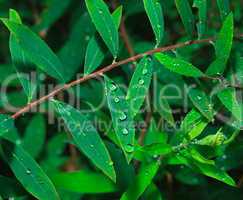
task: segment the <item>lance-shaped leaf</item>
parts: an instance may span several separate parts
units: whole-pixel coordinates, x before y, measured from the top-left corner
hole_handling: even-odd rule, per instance
[[[230,11],[230,7],[229,0],[217,0],[217,4],[220,12],[220,14],[222,21],[226,18]]]
[[[117,138],[124,153],[128,162],[132,159],[132,154],[134,150],[134,145],[135,131],[134,124],[132,116],[129,105],[126,100],[122,90],[110,79],[107,77],[105,77],[105,86],[107,98],[108,106],[110,110],[113,124]]]
[[[228,59],[230,55],[232,46],[233,38],[234,27],[233,20],[233,15],[234,14],[230,13],[225,20],[221,29],[218,35],[217,34],[217,39],[215,45],[216,58],[214,62],[209,66],[206,72],[207,75],[211,75],[220,74],[224,72]]]
[[[195,24],[194,23],[194,18],[191,7],[188,1],[189,0],[175,0],[175,2],[176,6],[181,18],[187,33],[192,37],[193,36]]]
[[[197,144],[200,145],[212,146],[213,147],[221,145],[225,142],[227,138],[226,137],[221,131],[221,129],[219,129],[216,134],[209,135],[205,137],[200,140],[199,140]]]
[[[162,9],[161,5],[158,1],[152,0],[143,0],[144,5],[145,9],[146,12],[152,26],[156,39],[156,46],[159,46],[163,38],[164,34],[164,18]]]
[[[6,133],[13,129],[14,129],[14,120],[9,116],[4,114],[0,114],[0,136],[2,136]]]
[[[87,75],[93,72],[102,62],[105,57],[101,44],[99,42],[99,37],[97,36],[93,36],[90,40],[87,47],[85,58],[84,70],[84,74]],[[115,24],[118,30],[121,21],[122,13],[122,6],[120,6],[113,12],[112,17]]]
[[[203,121],[201,121],[201,122],[194,126],[188,134],[190,140],[191,140],[197,137],[201,134],[208,124],[207,122]]]
[[[198,37],[201,38],[203,38],[201,37],[205,34],[207,27],[207,0],[194,0],[194,2],[193,6],[198,8],[199,16],[199,22],[197,24]]]
[[[36,90],[36,84],[32,82],[31,81],[28,77],[27,75],[20,73],[22,68],[27,68],[32,65],[29,61],[28,63],[27,57],[18,42],[15,36],[11,33],[10,36],[9,44],[12,61],[18,76],[18,78],[23,88],[29,102],[31,101],[34,94]],[[10,9],[9,13],[9,17],[11,21],[16,22],[14,23],[22,24],[21,18],[20,17],[16,11],[12,9]]]
[[[173,72],[186,76],[193,77],[201,77],[205,75],[197,68],[190,63],[181,59],[177,58],[173,58],[165,54],[161,53],[156,53],[155,55],[156,59],[168,69]]]
[[[41,151],[44,145],[45,139],[46,130],[45,124],[45,120],[43,116],[41,115],[37,115],[33,117],[28,124],[27,128],[26,128],[24,136],[21,143],[22,146],[32,157],[37,158]]]
[[[79,111],[72,107],[59,101],[53,100],[53,102],[55,109],[60,115],[63,119],[72,136],[74,141],[77,146],[91,161],[109,177],[114,181],[116,180],[116,177],[112,161],[110,157],[109,153],[107,149],[92,123],[88,118],[88,117],[80,113]]]
[[[114,183],[109,179],[103,175],[98,173],[90,172],[92,171],[84,170],[79,171],[67,173],[55,173],[51,175],[51,178],[56,187],[57,188],[68,191],[77,193],[88,194],[95,194],[110,193],[118,191],[118,189]]]
[[[95,26],[105,43],[111,52],[114,58],[116,58],[118,54],[119,44],[119,38],[118,31],[107,6],[104,2],[103,0],[85,0],[88,11]]]
[[[144,146],[137,150],[145,153],[146,153],[152,156],[165,155],[166,155],[172,152],[172,147],[170,145],[163,143],[155,143],[148,145]]]
[[[16,177],[28,192],[38,199],[48,200],[48,199],[52,200],[56,200],[59,199],[58,195],[52,183],[48,177],[43,171],[33,158],[20,146],[16,145],[9,141],[4,139],[1,140],[1,145],[4,157],[4,158],[10,167]]]
[[[1,20],[6,26],[13,35],[29,60],[38,67],[49,75],[63,82],[64,82],[64,69],[59,59],[47,45],[43,40],[42,40],[34,33],[27,27],[24,25],[16,23],[10,20],[1,18]]]
[[[126,99],[127,99],[130,106],[132,116],[134,117],[139,111],[139,110],[143,104],[145,98],[148,92],[152,77],[153,69],[153,62],[151,58],[152,57],[144,57],[137,65],[134,73],[130,82],[128,90]]]
[[[214,115],[213,112],[213,107],[208,97],[202,90],[196,89],[191,89],[188,94],[194,106],[200,111],[202,115],[208,119],[210,121],[212,120]]]
[[[237,120],[241,121],[243,118],[243,114],[242,105],[241,107],[237,100],[236,95],[235,89],[231,88],[227,88],[225,89],[224,89],[218,93],[217,94],[218,97],[222,103],[233,115]]]
[[[151,183],[159,168],[160,163],[158,162],[160,161],[154,161],[154,162],[147,164],[142,165],[140,170],[139,170],[138,174],[135,179],[132,183],[128,188],[127,190],[122,196],[120,200],[136,200],[143,194],[146,189]]]

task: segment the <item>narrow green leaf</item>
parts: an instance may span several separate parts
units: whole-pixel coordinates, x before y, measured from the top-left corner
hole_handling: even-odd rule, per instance
[[[220,15],[223,22],[224,20],[230,12],[230,7],[229,0],[217,0],[217,4],[220,12]]]
[[[216,58],[214,62],[209,66],[206,72],[207,75],[211,75],[220,74],[224,72],[226,65],[230,55],[233,41],[234,29],[233,19],[233,15],[234,14],[230,13],[225,20],[221,29],[218,35],[217,34],[217,39],[215,45]]]
[[[126,192],[122,195],[121,200],[136,200],[143,194],[146,189],[151,183],[159,168],[159,163],[158,161],[154,161],[154,162],[147,164],[142,165],[134,181],[129,187]]]
[[[104,2],[103,0],[85,0],[88,11],[95,26],[105,43],[111,52],[114,58],[116,58],[118,54],[119,42],[118,31],[107,6]]]
[[[153,70],[153,62],[151,58],[152,57],[144,57],[137,65],[134,73],[130,82],[126,98],[130,106],[132,116],[134,117],[139,111],[139,110],[143,104],[145,98],[148,92],[152,78]]]
[[[215,166],[210,164],[206,164],[199,162],[195,162],[193,163],[197,166],[201,173],[207,176],[211,177],[227,184],[231,186],[236,186],[235,181],[224,171],[220,169]]]
[[[194,126],[188,134],[189,135],[189,139],[191,140],[197,137],[201,134],[208,124],[207,122],[203,121],[201,121],[201,122]]]
[[[156,46],[159,46],[163,38],[164,34],[164,18],[162,9],[161,5],[158,1],[152,0],[143,0],[144,5],[145,9],[146,12],[152,26],[156,39]]]
[[[22,68],[24,67],[27,68],[33,64],[29,62],[28,61],[24,51],[23,51],[14,35],[11,33],[10,35],[9,44],[12,61],[18,76],[20,82],[28,99],[28,101],[29,103],[32,99],[37,87],[35,83],[31,82],[27,75],[20,73]],[[9,13],[9,17],[11,21],[16,22],[14,23],[22,24],[21,18],[20,17],[16,11],[12,9],[10,9]]]
[[[92,172],[87,170],[81,170],[81,171],[66,173],[55,173],[51,175],[51,178],[56,187],[56,188],[69,191],[72,192],[86,194],[112,193],[118,191],[118,189],[114,183],[107,178],[101,174]]]
[[[51,27],[64,13],[65,12],[72,1],[70,0],[61,0],[63,1],[55,0],[51,0],[47,6],[47,9],[46,9],[42,12],[40,17],[41,21],[35,26],[35,29],[38,31],[45,31]]]
[[[1,18],[1,20],[6,26],[12,34],[13,34],[17,41],[20,46],[29,60],[42,70],[49,74],[51,76],[63,82],[64,82],[64,69],[59,59],[47,45],[43,40],[42,40],[34,33],[27,27],[21,24],[16,23],[11,21],[10,20]]]
[[[192,148],[192,149],[189,150],[189,153],[192,158],[197,161],[204,164],[213,165],[215,164],[214,160],[210,160],[201,155],[197,150]]]
[[[198,69],[190,63],[188,63],[188,62],[178,58],[173,58],[165,54],[161,53],[156,53],[155,55],[156,59],[168,69],[173,72],[186,76],[193,77],[201,77],[205,75]]]
[[[32,157],[37,158],[41,151],[43,147],[44,146],[46,129],[45,124],[45,120],[43,116],[41,115],[37,115],[33,117],[29,123],[25,131],[24,137],[23,137],[21,145]]]
[[[197,27],[198,35],[199,39],[203,37],[202,36],[205,34],[207,27],[207,0],[194,0],[194,2],[193,6],[198,8],[199,14],[199,22],[197,23]]]
[[[115,84],[112,80],[105,76],[105,86],[107,98],[108,106],[110,110],[114,129],[118,140],[125,155],[128,162],[132,159],[132,154],[134,150],[134,146],[135,132],[134,124],[130,108],[126,100],[122,90]]]
[[[116,176],[111,158],[107,149],[92,123],[87,116],[81,114],[79,111],[72,107],[59,101],[53,100],[54,105],[56,112],[60,114],[64,121],[72,136],[74,141],[77,146],[91,161],[109,177],[114,181],[116,180]]]
[[[192,37],[194,33],[194,26],[195,28],[194,22],[194,18],[191,7],[188,1],[189,0],[175,0],[175,2],[176,6],[181,18],[187,33]]]
[[[93,72],[102,62],[105,57],[105,55],[102,48],[100,42],[99,44],[99,39],[97,36],[93,36],[90,40],[87,47],[86,51],[84,69],[84,74],[87,75]],[[118,30],[121,21],[122,13],[122,6],[120,6],[113,12],[112,17],[115,24]]]
[[[153,200],[163,200],[162,196],[161,195],[160,191],[157,186],[153,183],[149,185],[146,190],[144,194],[144,199]]]
[[[55,200],[59,199],[58,195],[52,183],[47,176],[36,162],[21,146],[13,144],[13,143],[7,140],[3,139],[1,141],[2,152],[3,150],[5,160],[6,160],[16,177],[21,183],[28,192],[38,199],[49,200]]]
[[[227,88],[216,94],[222,103],[234,116],[237,120],[241,121],[243,118],[243,112],[242,107],[243,109],[242,105],[241,107],[237,100],[236,95],[235,89],[231,88]]]
[[[14,120],[9,116],[4,114],[0,114],[0,136],[3,136],[6,132],[7,134],[10,130],[14,129]]]
[[[191,89],[188,94],[194,106],[200,111],[202,115],[208,119],[210,121],[212,120],[214,115],[213,112],[213,107],[209,99],[205,93],[201,90],[197,89]]]
[[[166,155],[172,152],[172,147],[170,145],[163,143],[155,143],[153,144],[147,145],[140,148],[139,151],[144,152],[152,156]]]

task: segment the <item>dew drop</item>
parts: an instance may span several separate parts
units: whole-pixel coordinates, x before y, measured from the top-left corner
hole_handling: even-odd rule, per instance
[[[147,69],[143,69],[142,74],[145,75],[149,72],[148,71]]]
[[[118,103],[120,102],[119,98],[116,97],[114,100],[117,104]]]
[[[28,169],[26,172],[28,175],[31,174],[31,170]]]
[[[115,164],[111,161],[107,164],[111,166]]]
[[[201,96],[197,96],[197,99],[200,100],[203,98]]]
[[[94,145],[92,144],[89,146],[92,148],[94,148]]]
[[[124,135],[128,135],[129,132],[128,131],[125,127],[122,131],[123,136]]]
[[[104,12],[101,10],[99,10],[99,13],[102,14]]]
[[[132,153],[134,150],[134,146],[130,144],[127,144],[125,147],[125,151],[129,153]]]
[[[126,120],[127,117],[125,113],[121,113],[120,118],[118,118],[122,121]]]
[[[115,91],[117,88],[113,83],[110,88],[111,91]]]
[[[139,84],[142,85],[144,84],[144,80],[142,78],[140,81],[139,79]]]

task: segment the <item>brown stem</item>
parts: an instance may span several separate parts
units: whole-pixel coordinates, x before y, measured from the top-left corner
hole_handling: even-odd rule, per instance
[[[157,48],[146,52],[144,53],[138,54],[129,58],[111,64],[93,73],[83,77],[64,85],[61,87],[57,89],[35,101],[27,105],[21,109],[11,116],[14,119],[18,118],[21,115],[27,112],[32,108],[52,98],[58,94],[60,92],[68,89],[74,86],[91,79],[101,76],[106,72],[110,71],[115,68],[122,65],[132,62],[133,62],[147,55],[151,55],[158,52],[163,52],[176,49],[179,48],[190,45],[195,44],[207,43],[213,40],[215,38],[208,38],[206,39],[196,40],[192,41],[188,41],[164,47]]]

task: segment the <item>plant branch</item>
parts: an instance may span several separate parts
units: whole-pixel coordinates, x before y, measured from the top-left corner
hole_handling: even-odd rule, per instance
[[[56,89],[50,93],[31,103],[30,103],[21,109],[11,116],[14,119],[18,118],[18,117],[27,112],[32,108],[39,105],[44,102],[52,98],[58,94],[60,92],[68,89],[74,86],[84,82],[91,79],[101,76],[105,73],[114,69],[115,68],[128,63],[133,62],[145,56],[154,54],[155,53],[159,52],[163,52],[180,48],[194,44],[208,43],[213,40],[215,39],[213,38],[207,38],[205,39],[189,41],[188,41],[164,47],[157,48],[146,52],[144,53],[138,54],[136,55],[120,61],[119,62],[115,62],[107,66],[100,69],[100,70],[96,71],[93,73],[80,78],[67,84],[65,84],[61,87]]]

